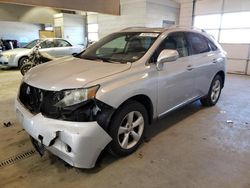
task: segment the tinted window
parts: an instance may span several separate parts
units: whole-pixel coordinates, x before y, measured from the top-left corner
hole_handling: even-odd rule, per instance
[[[43,41],[40,45],[42,49],[45,48],[51,48],[55,47],[55,45],[53,41],[51,40],[45,40],[47,41]]]
[[[216,51],[218,48],[213,42],[208,39],[208,43],[210,47],[210,48],[212,51]]]
[[[23,47],[26,48],[31,49],[32,48],[40,42],[42,40],[36,39],[38,40],[35,40],[29,43],[25,46]]]
[[[192,54],[199,54],[207,52],[211,51],[210,50],[210,48],[207,41],[205,37],[199,34],[195,33],[188,33],[187,35],[188,41],[190,45]]]
[[[56,39],[55,41],[54,39],[55,47],[68,47],[72,45],[68,42],[64,40]]]
[[[184,57],[189,55],[187,41],[186,41],[184,33],[180,32],[175,32],[177,33],[171,33],[160,45],[153,56],[152,59],[153,62],[156,62],[158,57],[162,50],[168,49],[177,50],[179,54],[180,57]]]

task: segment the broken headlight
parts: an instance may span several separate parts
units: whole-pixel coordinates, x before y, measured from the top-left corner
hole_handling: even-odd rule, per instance
[[[99,85],[94,86],[89,88],[76,89],[68,90],[63,91],[63,96],[61,100],[54,105],[57,107],[61,107],[61,108],[74,105],[88,100],[91,99],[95,98],[95,96],[99,88]]]

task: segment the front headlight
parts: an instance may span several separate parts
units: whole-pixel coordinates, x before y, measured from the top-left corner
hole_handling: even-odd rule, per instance
[[[14,55],[15,54],[5,54],[4,57],[6,57],[8,59],[12,58]]]
[[[54,106],[58,107],[62,107],[61,108],[74,105],[88,100],[91,99],[95,98],[95,96],[99,88],[99,85],[88,88],[78,89],[67,90],[63,91],[63,98]]]

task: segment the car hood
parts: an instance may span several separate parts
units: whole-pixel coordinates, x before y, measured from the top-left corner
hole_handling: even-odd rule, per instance
[[[15,49],[9,50],[1,52],[2,55],[14,55],[19,53],[23,53],[28,54],[31,50],[32,49],[22,48],[17,48]]]
[[[33,68],[25,75],[23,81],[32,86],[35,87],[47,90],[59,91],[60,90],[66,89],[81,88],[92,82],[127,70],[131,68],[131,63],[125,64],[106,63],[106,62],[86,60],[81,59],[72,57],[64,57],[66,58],[61,58],[48,63],[43,64]]]

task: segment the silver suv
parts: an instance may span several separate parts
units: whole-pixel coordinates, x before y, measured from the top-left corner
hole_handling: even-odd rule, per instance
[[[189,103],[198,100],[205,106],[212,106],[217,103],[224,85],[225,75],[225,64],[226,60],[225,53],[217,42],[207,34],[197,30],[177,27],[166,29],[132,28],[111,34],[92,45],[76,57],[69,57],[53,61],[49,63],[40,65],[30,70],[23,79],[16,102],[16,111],[18,119],[31,138],[33,145],[42,156],[45,149],[56,155],[73,166],[81,168],[92,168],[102,150],[106,149],[116,156],[125,156],[135,151],[142,142],[146,128],[153,122],[153,120]]]

